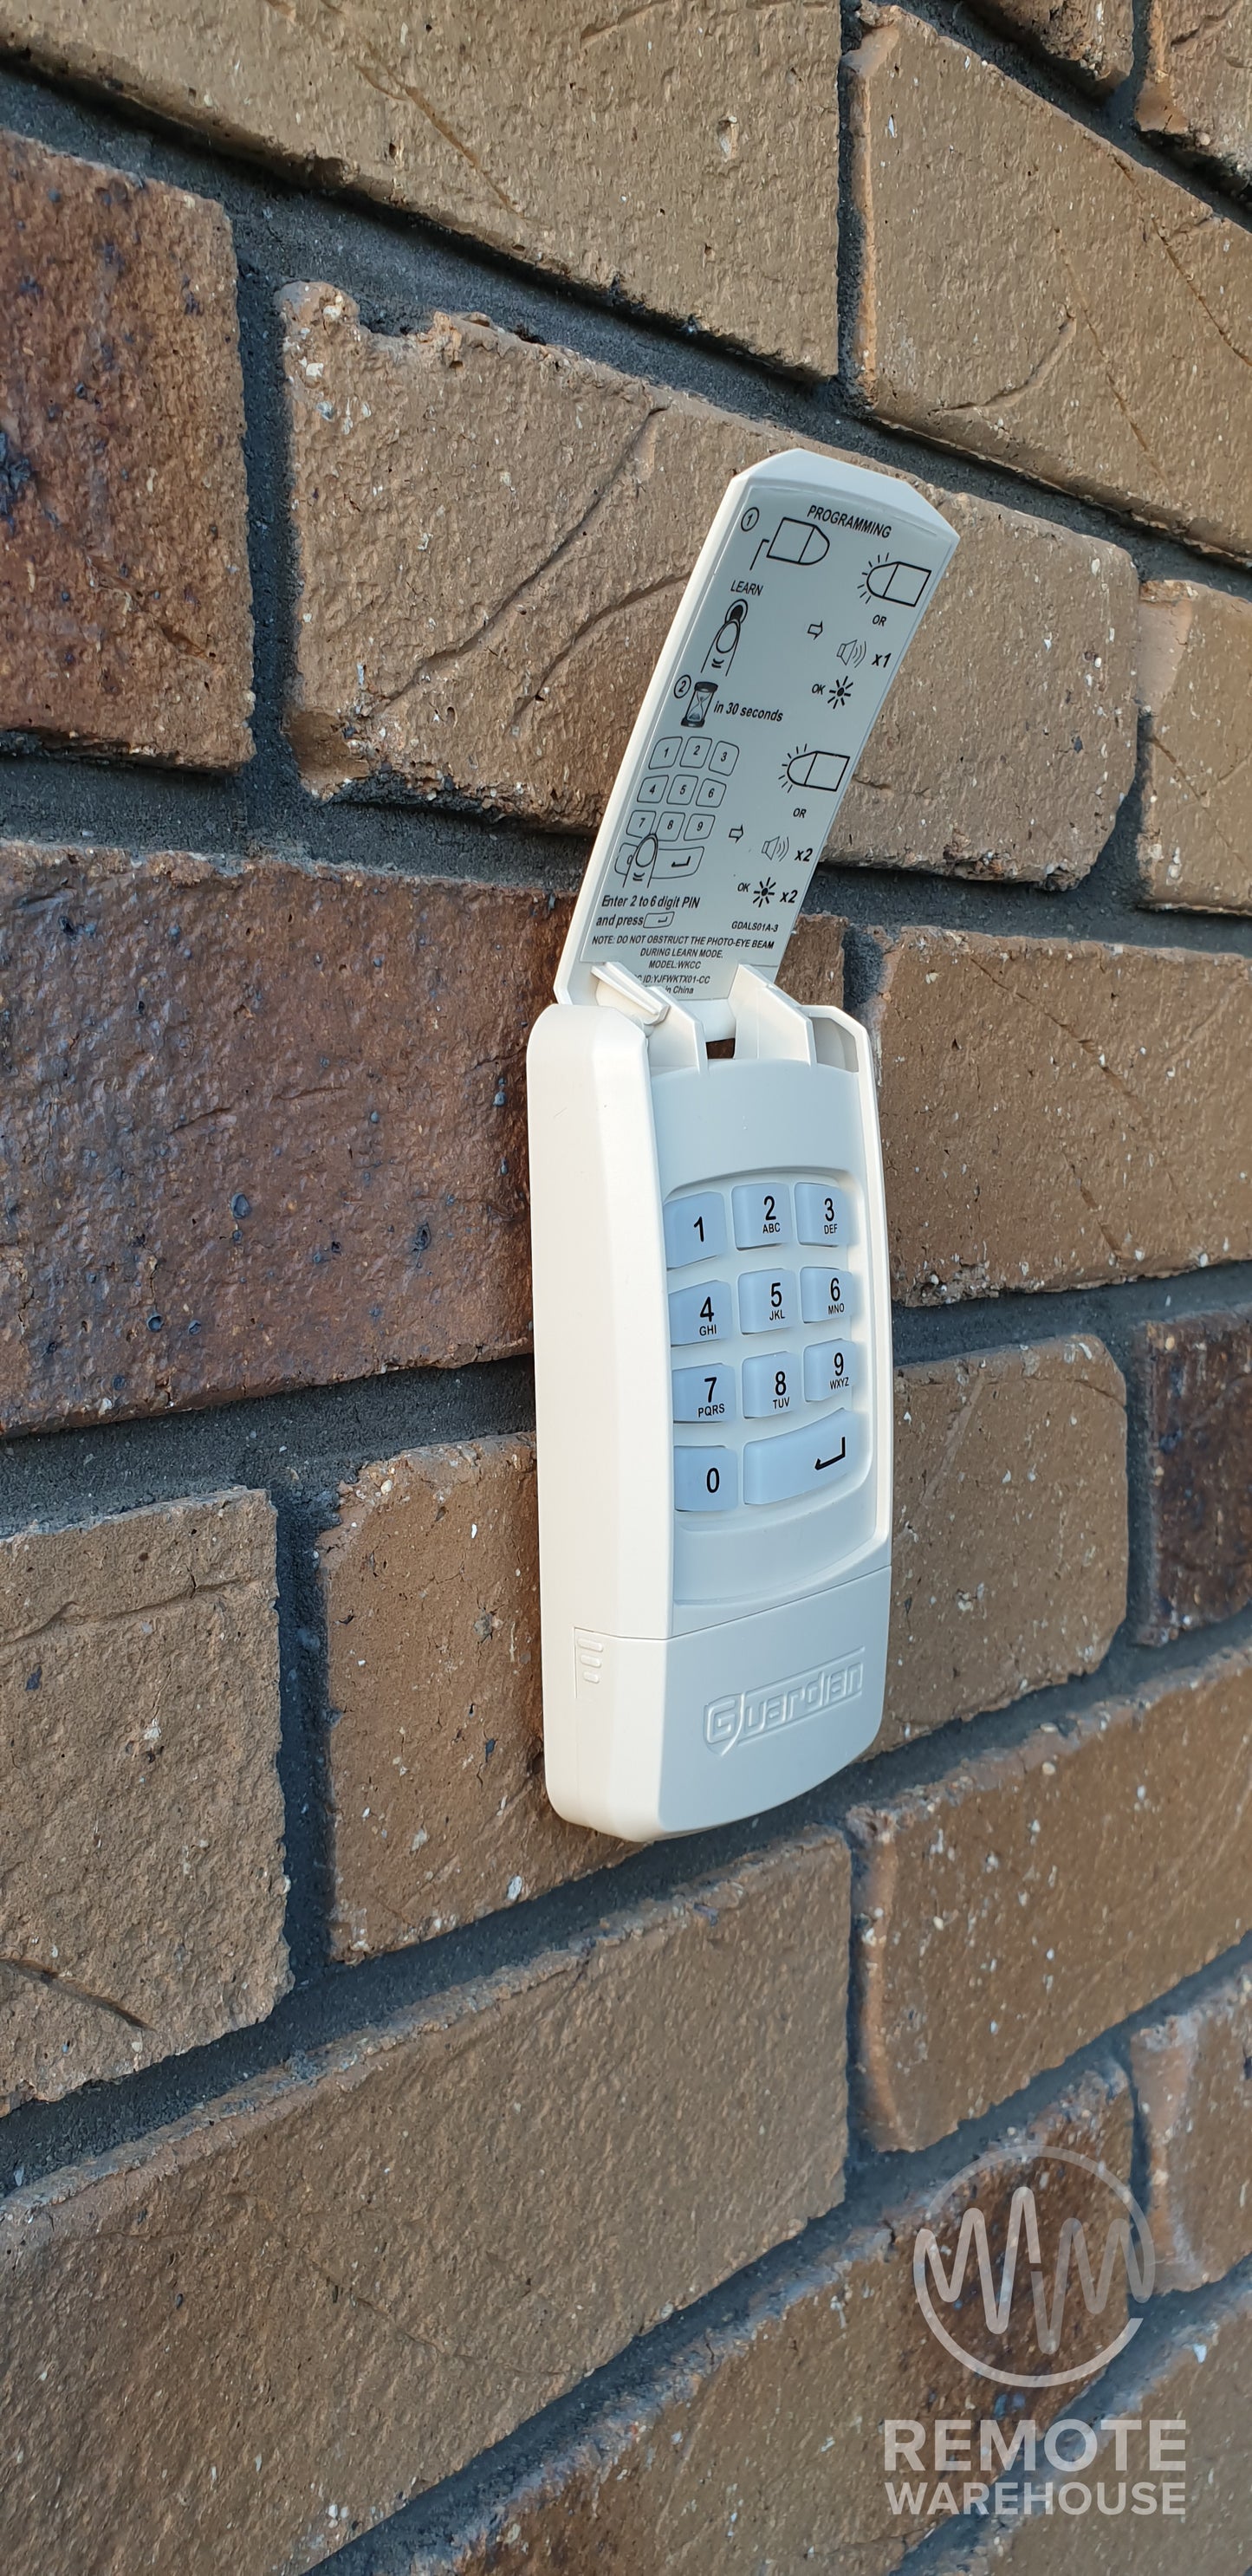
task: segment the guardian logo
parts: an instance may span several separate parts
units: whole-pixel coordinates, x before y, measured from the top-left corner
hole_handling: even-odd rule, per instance
[[[1150,2297],[1154,2279],[1154,2249],[1143,2212],[1126,2186],[1104,2166],[1072,2150],[1051,2148],[1028,2159],[1025,2177],[1013,2190],[1003,2231],[998,2280],[987,2219],[976,2202],[964,2210],[952,2244],[952,2226],[945,2227],[946,2247],[930,2225],[920,2227],[914,2243],[913,2276],[916,2299],[930,2331],[951,2355],[982,2378],[1006,2387],[1028,2389],[1058,2387],[1094,2377],[1131,2341],[1142,2320],[1133,2315],[1114,2336],[1078,2365],[1055,2366],[1073,2350],[1085,2318],[1103,2317],[1111,2298],[1119,2314],[1126,2295],[1136,2302]],[[1072,2189],[1064,2191],[1058,2166],[1075,2168],[1096,2186],[1081,2195],[1088,2216],[1074,2214]],[[1012,2370],[1001,2365],[1011,2340],[1012,2357],[1039,2366]],[[939,2310],[949,2310],[955,2332],[943,2320]]]
[[[710,1702],[704,1710],[704,1741],[716,1753],[722,1756],[741,1743],[761,1740],[859,1697],[864,1685],[864,1649],[860,1649],[833,1662],[740,1694],[729,1694]]]

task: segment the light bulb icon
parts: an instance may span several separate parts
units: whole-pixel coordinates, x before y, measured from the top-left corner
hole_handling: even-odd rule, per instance
[[[781,774],[781,783],[786,786],[835,793],[841,787],[848,765],[848,756],[837,752],[801,746],[788,757]]]
[[[883,557],[871,562],[864,571],[860,584],[862,596],[911,608],[917,607],[931,576],[927,568]]]

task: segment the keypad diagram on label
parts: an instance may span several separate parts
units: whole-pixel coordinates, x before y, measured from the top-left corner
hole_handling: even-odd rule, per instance
[[[712,836],[715,815],[726,797],[727,782],[739,756],[735,743],[698,738],[685,742],[677,735],[655,742],[614,862],[614,873],[633,886],[692,877],[700,865],[703,844]]]
[[[751,502],[728,528],[706,582],[699,612],[658,668],[648,728],[624,762],[595,855],[578,943],[580,972],[610,959],[679,998],[707,1003],[728,993],[737,961],[769,975],[776,969],[872,724],[953,540],[934,513],[924,525],[903,486],[900,510],[840,511],[782,483],[764,508]]]

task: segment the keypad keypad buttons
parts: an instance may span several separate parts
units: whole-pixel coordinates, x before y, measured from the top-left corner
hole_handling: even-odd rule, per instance
[[[690,1513],[715,1513],[733,1510],[738,1502],[738,1461],[734,1450],[711,1447],[687,1448],[677,1447],[674,1453],[674,1480],[676,1509]]]
[[[755,1419],[770,1418],[794,1412],[800,1400],[801,1373],[799,1363],[793,1354],[770,1351],[744,1361],[742,1372],[743,1408],[745,1416]]]
[[[727,1246],[724,1202],[719,1192],[705,1191],[679,1198],[666,1204],[663,1213],[667,1264],[671,1269],[698,1259],[719,1259]]]
[[[693,777],[680,773],[671,777],[668,788],[667,803],[671,805],[691,805],[695,799],[698,781]]]
[[[856,1303],[855,1281],[846,1271],[832,1267],[805,1267],[800,1271],[801,1311],[804,1322],[811,1324],[833,1322],[842,1326],[855,1311]]]
[[[864,1425],[858,1415],[842,1409],[817,1421],[767,1439],[746,1443],[743,1454],[743,1488],[745,1504],[757,1507],[793,1500],[810,1493],[833,1490],[859,1472],[864,1458]]]
[[[733,770],[738,760],[738,746],[728,741],[719,741],[713,745],[709,765],[712,771],[727,777]]]
[[[643,806],[651,806],[665,801],[668,781],[663,773],[645,775],[638,783],[636,791],[638,803]]]
[[[734,1370],[722,1365],[710,1364],[702,1368],[684,1368],[672,1372],[674,1422],[733,1421],[736,1417]]]
[[[736,1245],[742,1249],[788,1244],[791,1240],[790,1195],[785,1183],[737,1184],[732,1191],[733,1220]]]
[[[683,748],[682,737],[677,736],[659,739],[653,746],[648,764],[650,771],[673,769]]]
[[[689,812],[685,820],[684,835],[684,842],[703,842],[713,834],[715,818],[712,814],[703,812]]]
[[[833,1341],[807,1346],[804,1355],[804,1399],[810,1403],[825,1403],[836,1397],[847,1400],[852,1393],[855,1376],[855,1352],[846,1342]]]
[[[641,840],[655,829],[655,815],[650,809],[640,806],[632,808],[627,818],[626,833],[628,840]]]
[[[723,1281],[703,1281],[670,1293],[669,1303],[671,1343],[681,1345],[725,1339],[734,1333],[731,1288]]]
[[[739,1310],[741,1327],[746,1334],[792,1327],[797,1320],[796,1278],[791,1272],[771,1272],[763,1270],[743,1273],[739,1281]]]
[[[726,793],[724,782],[714,777],[708,777],[698,782],[697,803],[700,807],[714,808],[720,806]]]
[[[650,828],[660,843],[667,844],[682,839],[685,816],[681,811],[672,811],[668,808],[653,815],[650,822]]]
[[[688,771],[698,770],[704,766],[708,758],[711,746],[707,738],[695,740],[688,740],[684,745],[681,756],[681,767]]]
[[[825,1244],[842,1248],[851,1240],[853,1231],[851,1205],[846,1194],[835,1186],[818,1183],[798,1183],[795,1190],[797,1239],[805,1244]]]

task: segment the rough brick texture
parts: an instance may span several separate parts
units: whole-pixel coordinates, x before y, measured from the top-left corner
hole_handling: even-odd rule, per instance
[[[1240,957],[909,929],[885,949],[882,986],[869,1011],[881,1058],[880,1102],[895,1295],[919,1303],[1165,1273],[1252,1254],[1252,1095],[1245,1077],[1252,1026],[1252,971]]]
[[[1164,2290],[1192,2288],[1220,2277],[1252,2252],[1252,1970],[1245,1967],[1211,1985],[1186,2008],[1136,2032],[1129,2048],[1147,2154],[1147,2208],[1158,2259],[1157,2288]]]
[[[1248,775],[1252,721],[1252,603],[1191,582],[1146,583],[1141,594],[1139,683],[1146,714],[1139,859],[1145,903],[1158,906],[1236,913],[1252,912],[1252,803]]]
[[[0,728],[202,768],[234,767],[251,757],[251,623],[235,265],[229,227],[218,205],[156,181],[140,184],[120,173],[5,133],[0,149]]]
[[[601,2576],[726,2576],[727,2568],[798,2570],[812,2562],[871,2576],[894,2567],[924,2528],[891,2513],[883,2476],[883,2422],[890,2418],[932,2424],[983,2414],[990,2392],[933,2340],[918,2311],[912,2276],[913,2241],[921,2226],[932,2225],[946,2251],[966,2209],[976,2201],[998,2243],[1012,2190],[1024,2175],[1051,2194],[1047,2215],[1052,2232],[1074,2215],[1102,2242],[1109,2207],[1103,2186],[1066,2162],[1046,2166],[1046,2151],[1059,2145],[1129,2179],[1130,2125],[1124,2079],[1088,2073],[1072,2090],[932,2193],[901,2198],[878,2225],[866,2224],[772,2288],[754,2291],[733,2323],[714,2327],[647,2383],[595,2417],[534,2474],[507,2485],[486,2517],[468,2521],[442,2546],[394,2556],[387,2576],[536,2576],[594,2569]],[[1038,2366],[1029,2295],[1018,2294],[995,2352],[998,2366],[1028,2371]],[[1075,2365],[1118,2331],[1125,2316],[1124,2275],[1100,2320],[1082,2318],[1064,2357]],[[1061,2411],[1066,2393],[1056,2389],[1032,2401],[1039,2423]]]
[[[504,252],[715,332],[817,376],[836,371],[839,14],[788,0],[765,12],[742,0],[711,14],[632,8],[588,14],[582,0],[524,0],[504,11],[470,0],[404,19],[377,0],[351,0],[329,12],[309,0],[258,10],[251,0],[175,0],[156,17],[144,0],[112,0],[106,15],[86,18],[75,0],[2,0],[0,41],[27,49],[36,62],[109,87],[227,144],[293,162],[320,184],[352,186]]]
[[[156,1408],[522,1348],[530,1337],[523,1069],[527,1030],[549,994],[568,909],[533,891],[265,861],[228,870],[196,857],[9,848],[0,852],[0,953],[6,957],[10,1083],[0,1165],[6,1175],[5,1240],[0,1255],[0,1416],[8,1428]]]
[[[1245,355],[1252,323],[1252,238],[1156,171],[1137,163],[967,50],[897,10],[862,10],[873,31],[850,61],[854,193],[865,242],[850,344],[851,380],[877,416],[1180,533],[1202,547],[1244,558],[1252,549],[1252,422]]]
[[[357,1958],[431,1934],[619,1859],[627,1848],[563,1824],[543,1794],[534,1453],[529,1441],[494,1439],[457,1448],[433,1447],[372,1464],[342,1493],[340,1522],[320,1540],[331,1718],[324,1754],[330,1821],[334,1953]],[[1124,1388],[1118,1371],[1098,1341],[1073,1340],[909,1368],[897,1374],[893,1621],[881,1749],[1099,1663],[1124,1611],[1126,1565]]]
[[[1059,2511],[1037,2513],[1004,2531],[954,2544],[929,2561],[933,2576],[991,2576],[1006,2564],[1015,2576],[1054,2576],[1062,2564],[1068,2576],[1180,2576],[1244,2576],[1248,2565],[1247,2390],[1252,2361],[1252,2283],[1245,2272],[1180,2312],[1167,2331],[1131,2345],[1108,2394],[1108,2410],[1149,2427],[1153,2421],[1183,2428],[1185,2516],[1086,2513],[1060,2523]],[[1118,2480],[1113,2432],[1102,2432],[1096,2457],[1084,2476],[1095,2492],[1103,2478],[1109,2499],[1116,2499]],[[1139,2447],[1132,2456],[1140,2466],[1148,2454]],[[1088,2411],[1080,2401],[1072,2410],[1080,2417]]]
[[[978,0],[978,15],[1098,94],[1104,94],[1128,76],[1133,66],[1133,0]]]
[[[9,850],[13,1095],[5,1412],[9,1425],[127,1411],[424,1360],[446,1361],[525,1346],[528,1328],[520,1060],[526,1029],[545,998],[565,915],[530,893],[262,863],[229,874],[205,861]],[[898,1291],[921,1300],[1010,1285],[1095,1280],[1248,1250],[1238,1067],[1246,1041],[1249,970],[1232,958],[909,933],[889,950],[875,1011],[883,1061],[883,1112]],[[786,980],[810,996],[836,987],[839,926],[823,916],[801,925]],[[414,959],[439,1010],[424,1022],[410,1008]]]
[[[1186,1676],[1034,1730],[1010,1749],[968,1754],[924,1785],[863,1802],[848,1819],[858,1860],[856,2046],[870,2134],[884,2147],[923,2146],[1010,2093],[1208,1962],[1240,1937],[1248,1922],[1252,1859],[1246,1780],[1252,1728],[1252,1656],[1231,1653]]]
[[[52,2099],[93,2077],[116,2076],[264,2017],[286,1986],[281,1801],[277,1779],[278,1699],[274,1510],[262,1493],[234,1492],[58,1529],[34,1530],[0,1541],[0,2089],[7,2107],[29,2094]]]
[[[10,1078],[0,1155],[7,1190],[0,1231],[0,1424],[7,1429],[149,1411],[426,1363],[443,1366],[523,1350],[530,1338],[523,1050],[531,1023],[550,996],[570,903],[535,890],[267,860],[229,866],[180,853],[133,861],[122,852],[0,844],[0,943]],[[802,999],[840,1000],[842,923],[823,914],[798,924],[780,979]]]
[[[1252,1599],[1252,1310],[1244,1309],[1147,1324],[1137,1337],[1136,1364],[1147,1471],[1146,1544],[1139,1636],[1152,1645],[1234,1614]]]
[[[675,2305],[690,2301],[839,2198],[844,2138],[844,1967],[848,1926],[847,1850],[837,1838],[812,1837],[609,1920],[594,1933],[403,2012],[98,2163],[12,2195],[0,2219],[4,2412],[13,2470],[9,2514],[60,2565],[90,2532],[93,2565],[160,2565],[203,2576],[245,2563],[295,2574],[543,2406]]]
[[[357,1957],[419,1939],[622,1857],[624,1847],[564,1823],[548,1805],[543,1782],[534,1450],[531,1444],[500,1439],[459,1448],[429,1448],[373,1465],[343,1495],[340,1522],[320,1540],[331,1715],[325,1757],[331,1819],[332,1941],[336,1956]]]
[[[390,339],[363,329],[350,299],[332,286],[305,286],[283,298],[294,520],[301,587],[290,728],[307,784],[323,795],[367,775],[396,776],[427,795],[446,784],[498,808],[563,827],[595,825],[702,534],[735,472],[791,443],[786,434],[550,347],[539,348],[477,323],[438,317],[429,331]],[[990,503],[921,485],[960,532],[960,548],[885,710],[828,842],[829,857],[1067,884],[1087,872],[1107,836],[1133,770],[1136,587],[1123,551]]]
[[[892,1616],[884,1720],[874,1751],[1098,1665],[1124,1613],[1126,1592],[1125,1391],[1119,1370],[1094,1336],[917,1365],[897,1373]]]
[[[1147,61],[1136,107],[1137,123],[1146,134],[1175,143],[1207,164],[1219,179],[1242,189],[1252,180],[1252,7],[1247,0],[1232,0],[1232,5],[1211,9],[1200,6],[1198,0],[1149,0],[1147,11]]]

